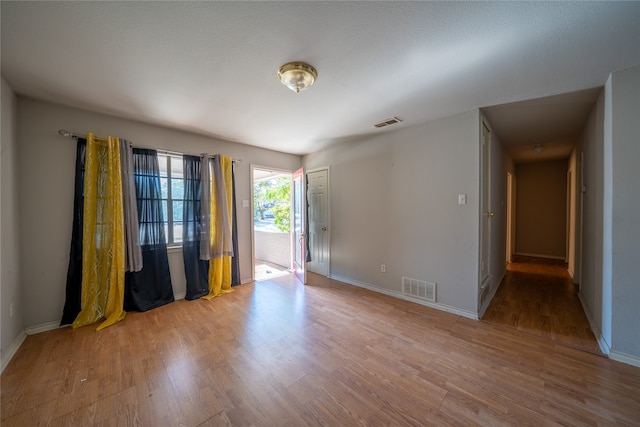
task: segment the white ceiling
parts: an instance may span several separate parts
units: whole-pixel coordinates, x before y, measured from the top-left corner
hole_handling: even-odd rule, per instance
[[[460,112],[603,86],[611,71],[640,64],[640,2],[299,2],[1,2],[1,73],[17,94],[201,133],[239,142],[304,155],[343,139],[410,126]],[[555,99],[553,109],[534,103],[515,113],[509,106],[487,110],[496,132],[506,144],[531,144],[527,138],[516,141],[518,132],[506,132],[526,125],[530,134],[544,127],[545,143],[563,138],[552,123],[531,125],[526,109],[557,116],[571,108],[571,97]],[[298,95],[281,85],[275,77],[279,65],[296,60],[310,62],[319,72],[315,86]],[[404,123],[380,130],[372,125],[393,116],[399,116]]]

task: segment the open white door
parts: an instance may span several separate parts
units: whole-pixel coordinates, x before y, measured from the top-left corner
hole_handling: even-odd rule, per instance
[[[292,262],[295,276],[304,284],[306,284],[305,258],[305,208],[306,204],[305,199],[305,187],[304,170],[301,168],[292,174],[292,217],[293,231],[292,236],[293,240],[292,247],[293,247]]]

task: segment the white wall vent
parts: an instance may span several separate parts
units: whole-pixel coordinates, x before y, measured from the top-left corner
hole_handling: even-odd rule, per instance
[[[403,294],[416,298],[421,299],[432,302],[436,302],[436,283],[423,281],[406,277],[402,277],[402,290]]]
[[[391,125],[395,124],[400,123],[403,121],[397,117],[392,117],[392,118],[384,120],[374,125],[375,127],[380,128]]]

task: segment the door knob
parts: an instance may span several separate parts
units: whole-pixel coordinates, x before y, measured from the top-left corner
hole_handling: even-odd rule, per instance
[[[495,215],[494,212],[487,212],[487,216],[489,217],[493,217]]]
[[[325,225],[323,228],[322,226],[322,231],[327,231],[327,227]]]

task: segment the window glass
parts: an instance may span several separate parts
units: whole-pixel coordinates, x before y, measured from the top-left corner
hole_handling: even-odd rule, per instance
[[[158,152],[158,157],[162,198],[163,200],[162,205],[165,233],[168,245],[179,245],[182,240],[182,214],[184,195],[183,162],[181,155]]]

